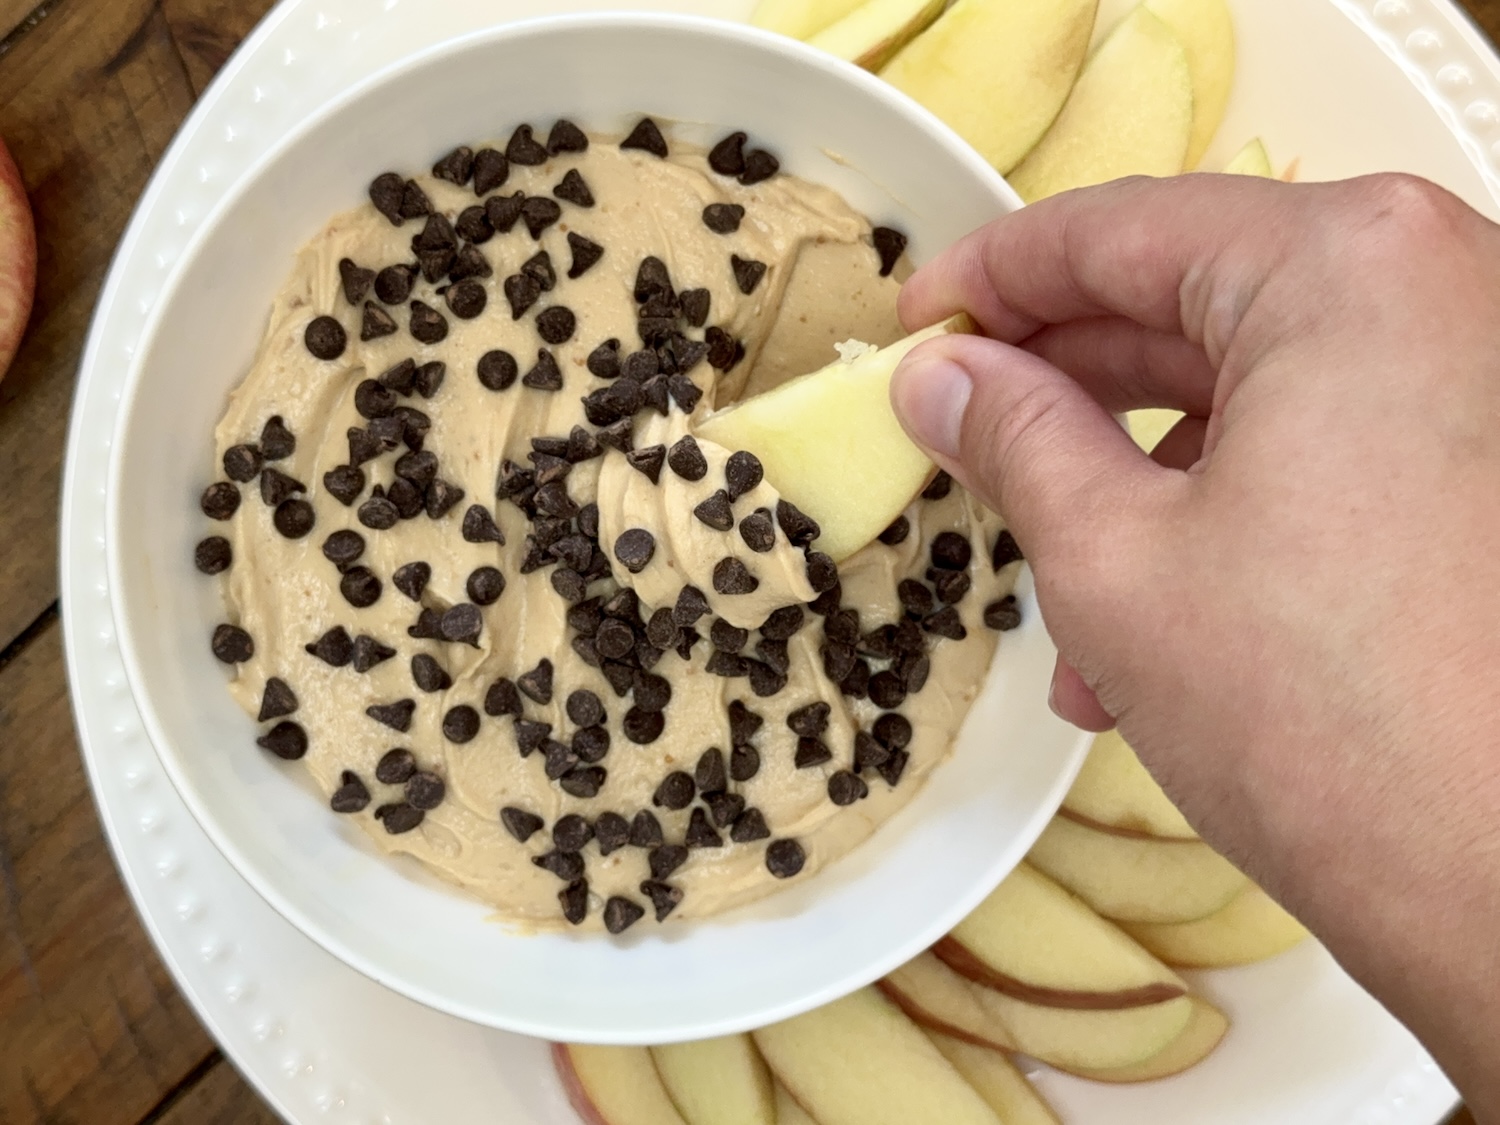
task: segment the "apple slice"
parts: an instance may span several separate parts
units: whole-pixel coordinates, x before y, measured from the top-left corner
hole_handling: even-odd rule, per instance
[[[1222,122],[1234,81],[1236,61],[1236,47],[1233,21],[1225,0],[1145,0],[1145,6],[1170,27],[1184,46],[1191,76],[1193,103],[1192,128],[1183,167],[1196,168]]]
[[[775,1083],[776,1125],[820,1125],[796,1100],[783,1084]]]
[[[1015,1045],[994,1009],[994,991],[979,985],[955,972],[929,951],[922,953],[877,982],[877,986],[916,1022],[926,1029],[999,1050],[1014,1050]]]
[[[1192,1014],[1191,996],[1183,995],[1154,1004],[1108,1010],[1078,1010],[1038,1005],[995,991],[994,1009],[1001,1017],[1019,1052],[1062,1069],[1113,1069],[1137,1064],[1159,1053],[1182,1032]]]
[[[1003,174],[1015,167],[1049,129],[1067,99],[1085,58],[1097,8],[1097,0],[960,0],[892,60],[880,75],[942,119]]]
[[[1147,452],[1151,452],[1184,415],[1181,411],[1153,408],[1134,410],[1126,414],[1127,428],[1138,445]]]
[[[1056,817],[1039,837],[1028,856],[1028,862],[1080,898],[1097,913],[1116,921],[1167,923],[1199,920],[1221,909],[1246,886],[1246,877],[1204,842],[1134,838],[1102,831],[1063,817]]]
[[[1195,840],[1199,837],[1117,731],[1109,731],[1096,736],[1080,773],[1063,802],[1064,811],[1101,828],[1172,839]],[[1144,422],[1138,429],[1135,416],[1143,414],[1173,414],[1167,429],[1182,415],[1166,411],[1138,411],[1131,415],[1131,432],[1147,452],[1155,445]]]
[[[669,1096],[660,1078],[648,1048],[554,1043],[552,1050],[554,1065],[572,1107],[588,1125],[686,1125]]]
[[[652,1056],[667,1092],[688,1125],[776,1125],[773,1079],[749,1035],[740,1034],[650,1048]]]
[[[1111,33],[1085,65],[1072,92],[1049,131],[1009,177],[1012,186],[1028,203],[1067,190],[1130,175],[1170,176],[1182,172],[1192,129],[1193,107],[1191,74],[1184,46],[1168,26],[1146,8],[1137,8]]]
[[[933,22],[943,10],[948,0],[868,0],[864,4],[808,40],[811,45],[872,71],[879,70],[902,48]]]
[[[37,262],[37,242],[32,214],[22,178],[7,147],[0,140],[0,377],[5,374],[18,349],[30,315],[34,298]]]
[[[1059,1119],[1018,1068],[1002,1052],[930,1031],[929,1036],[942,1054],[990,1106],[1005,1125],[1061,1125]]]
[[[1120,930],[1029,864],[1021,863],[979,906],[933,947],[933,952],[958,973],[1020,1000],[1041,1005],[1078,1010],[1127,1008],[1164,1002],[1187,993],[1185,982]]]
[[[1274,170],[1264,143],[1260,138],[1253,138],[1224,166],[1224,174],[1235,174],[1266,178],[1274,178]]]
[[[1000,1125],[996,1115],[945,1059],[923,1032],[875,988],[868,986],[820,1008],[753,1032],[754,1040],[773,1071],[801,1106],[821,1125]]]
[[[735,451],[748,450],[761,460],[767,480],[789,501],[818,522],[822,532],[814,545],[838,562],[871,542],[904,510],[929,479],[934,465],[904,432],[889,402],[889,381],[899,361],[919,343],[944,334],[973,331],[972,321],[962,314],[879,349],[852,343],[840,346],[849,357],[707,416],[697,427],[698,436]]]
[[[1191,968],[1215,968],[1249,964],[1273,957],[1295,946],[1308,936],[1306,928],[1257,886],[1248,883],[1224,908],[1209,916],[1192,922],[1173,924],[1128,923],[1123,927],[1144,946],[1168,963]]]
[[[1158,1080],[1180,1074],[1201,1062],[1216,1049],[1229,1029],[1230,1021],[1222,1011],[1204,999],[1193,996],[1188,998],[1191,1004],[1191,1014],[1182,1031],[1161,1051],[1138,1063],[1122,1067],[1094,1069],[1062,1066],[1057,1067],[1079,1077],[1107,1083],[1138,1083]]]
[[[863,4],[865,0],[760,0],[749,19],[751,25],[798,39],[807,39],[843,18]]]

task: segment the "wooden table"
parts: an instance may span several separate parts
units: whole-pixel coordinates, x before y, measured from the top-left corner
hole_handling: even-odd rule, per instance
[[[87,322],[111,254],[147,178],[197,97],[271,0],[0,0],[0,128],[21,167],[36,212],[41,248],[40,288],[28,336],[14,367],[0,386],[0,480],[9,482],[0,512],[0,899],[0,1121],[12,1125],[226,1125],[277,1120],[216,1049],[173,984],[126,898],[100,830],[77,752],[67,696],[59,625],[55,543],[67,415]],[[1500,40],[1500,0],[1463,0],[1490,35]]]

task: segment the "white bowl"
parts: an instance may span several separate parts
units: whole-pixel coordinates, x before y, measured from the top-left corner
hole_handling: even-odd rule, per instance
[[[532,21],[461,38],[406,60],[333,102],[257,166],[195,235],[144,333],[117,422],[108,486],[107,560],[119,635],[134,696],[158,755],[192,812],[237,870],[283,915],[343,962],[413,999],[478,1023],[561,1040],[650,1043],[724,1034],[788,1017],[870,982],[932,943],[1019,862],[1063,797],[1088,742],[1045,707],[1053,652],[1024,579],[1025,625],[1009,635],[953,753],[912,801],[861,848],[804,883],[711,921],[666,926],[626,942],[561,934],[520,935],[494,923],[487,908],[405,861],[382,857],[359,829],[332,816],[301,772],[254,749],[255,724],[231,701],[207,641],[223,610],[217,585],[194,572],[191,549],[202,530],[196,497],[213,459],[212,430],[259,342],[267,309],[301,243],[360,197],[375,171],[422,168],[454,144],[505,135],[516,122],[569,116],[591,128],[619,128],[641,112],[674,121],[674,134],[705,142],[733,126],[772,146],[789,172],[833,186],[869,217],[907,230],[918,262],[995,214],[1020,205],[1002,179],[934,117],[864,72],[788,40],[717,21],[650,15],[598,15]]]

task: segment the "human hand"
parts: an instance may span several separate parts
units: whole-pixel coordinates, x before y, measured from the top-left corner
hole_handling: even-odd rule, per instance
[[[902,292],[901,317],[910,330],[967,310],[989,337],[949,337],[922,345],[899,369],[891,393],[899,417],[935,460],[1005,517],[1034,569],[1042,611],[1061,655],[1053,702],[1059,713],[1092,730],[1117,725],[1201,834],[1291,908],[1437,1055],[1480,1116],[1500,1117],[1500,940],[1500,761],[1491,734],[1500,715],[1500,230],[1441,189],[1400,175],[1298,187],[1241,177],[1192,176],[1170,181],[1130,180],[1055,197],[987,225],[917,272]],[[1187,414],[1148,460],[1110,414],[1140,407],[1173,407]]]

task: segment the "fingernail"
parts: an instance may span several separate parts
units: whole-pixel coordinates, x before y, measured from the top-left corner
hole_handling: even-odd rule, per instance
[[[959,457],[962,422],[972,391],[971,377],[963,367],[945,358],[916,355],[902,361],[893,376],[892,402],[897,413],[916,441],[931,451],[952,458]]]

